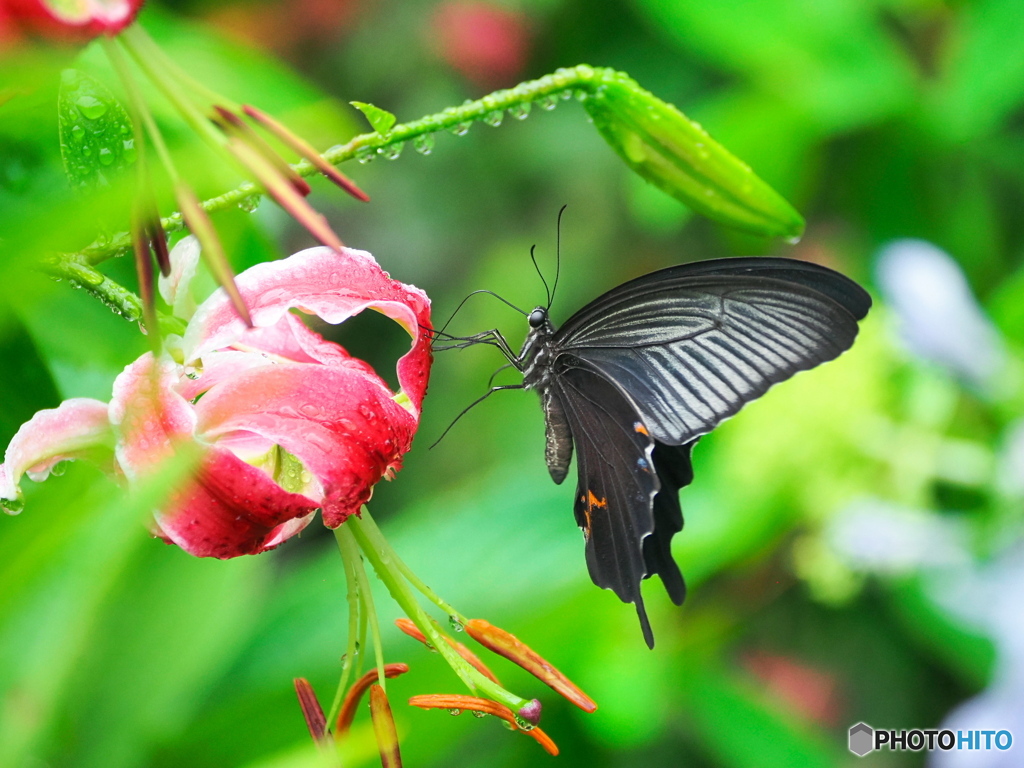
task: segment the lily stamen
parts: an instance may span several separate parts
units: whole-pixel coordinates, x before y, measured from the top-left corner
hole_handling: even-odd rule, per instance
[[[465,631],[477,641],[492,651],[508,659],[532,674],[568,700],[586,712],[594,712],[598,705],[555,667],[512,634],[481,619],[472,619],[465,623]]]
[[[538,727],[524,728],[510,709],[491,700],[468,696],[452,694],[431,694],[410,697],[409,705],[425,709],[438,708],[456,712],[467,710],[492,715],[500,718],[510,725],[512,729],[526,733],[532,737],[552,756],[557,756],[559,752],[558,747],[551,738]]]

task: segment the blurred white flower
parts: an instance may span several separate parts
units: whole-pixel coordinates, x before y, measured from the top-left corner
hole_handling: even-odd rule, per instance
[[[923,240],[900,239],[883,246],[877,258],[876,275],[886,302],[898,317],[900,337],[913,354],[940,365],[965,382],[983,389],[989,389],[1006,362],[1005,350],[999,333],[984,314],[956,261],[936,246]]]
[[[930,600],[969,630],[991,638],[996,650],[996,664],[990,685],[978,695],[953,709],[938,728],[956,731],[981,730],[1009,730],[1016,740],[1024,737],[1024,609],[1024,545],[1018,543],[990,561],[978,564],[971,556],[967,546],[968,530],[957,521],[918,510],[905,509],[877,500],[863,500],[835,516],[826,532],[829,543],[841,558],[854,570],[890,575],[917,573]],[[1020,750],[1016,743],[1010,750],[936,750],[928,755],[931,768],[1009,768],[1021,765]],[[887,726],[896,728],[933,727],[929,724],[918,723]]]

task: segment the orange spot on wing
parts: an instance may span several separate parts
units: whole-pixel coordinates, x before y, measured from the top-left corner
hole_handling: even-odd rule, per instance
[[[649,433],[645,426],[640,422],[634,422],[634,429],[636,433],[642,434],[649,437]]]
[[[603,508],[607,507],[607,502],[606,498],[599,499],[595,496],[593,492],[588,490],[588,501],[587,499],[588,508],[596,506],[596,507]]]

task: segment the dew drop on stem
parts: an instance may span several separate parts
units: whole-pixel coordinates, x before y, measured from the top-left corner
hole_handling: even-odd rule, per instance
[[[510,107],[509,111],[513,118],[520,120],[525,120],[528,116],[533,105],[529,102],[521,102],[523,103],[516,104]]]
[[[417,152],[423,155],[428,155],[432,152],[434,145],[434,139],[433,135],[428,133],[417,136],[414,140],[414,147]]]

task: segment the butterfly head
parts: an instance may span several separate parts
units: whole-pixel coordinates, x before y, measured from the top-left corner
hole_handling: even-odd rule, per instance
[[[532,329],[537,329],[543,326],[548,319],[548,312],[546,308],[538,306],[528,315],[528,323]]]

